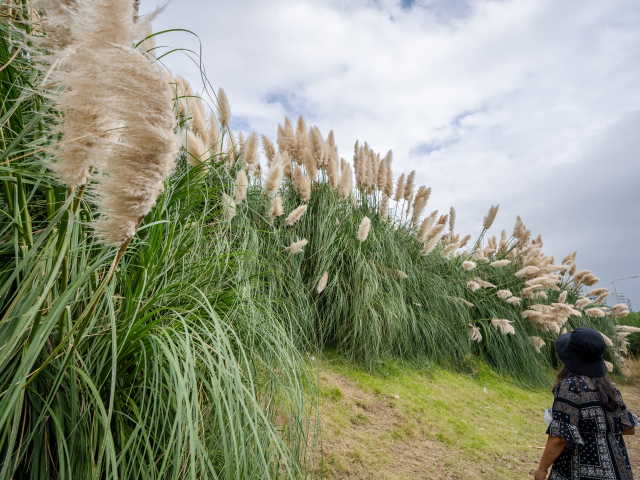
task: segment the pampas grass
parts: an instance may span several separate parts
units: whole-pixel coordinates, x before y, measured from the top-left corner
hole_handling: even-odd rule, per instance
[[[601,318],[605,316],[605,313],[599,308],[591,308],[583,311],[588,316],[596,318]]]
[[[472,291],[476,291],[480,289],[480,285],[477,282],[473,281],[467,281],[467,287]]]
[[[284,175],[283,165],[282,162],[282,158],[280,154],[276,154],[271,164],[264,187],[265,192],[267,195],[271,195],[275,193],[281,185]]]
[[[241,203],[246,196],[249,184],[247,176],[245,170],[240,170],[237,176],[234,189],[234,200],[236,204]]]
[[[290,254],[295,255],[293,254],[302,253],[303,251],[303,247],[307,245],[309,240],[305,239],[300,240],[295,242],[292,242],[289,247],[285,247],[284,250],[286,251],[288,250]]]
[[[468,326],[468,331],[470,338],[471,341],[475,341],[479,343],[482,341],[482,336],[480,332],[479,328],[469,323]]]
[[[464,261],[462,265],[464,270],[468,271],[474,269],[477,265],[475,262],[471,261]]]
[[[423,256],[425,256],[435,249],[440,239],[440,235],[435,235],[427,241],[424,246],[420,253]]]
[[[415,170],[413,170],[407,177],[403,195],[404,200],[405,200],[410,202],[410,198],[412,198],[414,188]]]
[[[316,160],[310,149],[307,147],[305,147],[302,153],[302,157],[305,168],[308,175],[311,180],[315,180],[317,172],[317,165]]]
[[[491,264],[489,265],[495,268],[503,267],[510,264],[512,262],[509,260],[500,260],[489,263]]]
[[[339,187],[339,194],[341,199],[346,200],[351,194],[353,186],[353,173],[350,164],[346,164],[342,170]]]
[[[509,290],[505,290],[500,290],[496,292],[496,294],[499,298],[504,299],[508,299],[508,298],[513,296],[512,292]]]
[[[501,333],[504,335],[510,334],[515,335],[515,330],[510,321],[505,319],[495,319],[495,318],[491,320],[491,325],[496,329],[500,329]]]
[[[360,225],[358,230],[357,237],[361,244],[363,242],[367,239],[369,232],[371,223],[369,217],[365,216],[362,221]]]
[[[518,271],[514,274],[516,277],[519,277],[531,275],[535,274],[539,272],[539,268],[534,266],[528,266]]]
[[[191,130],[183,130],[183,146],[187,152],[187,161],[192,166],[197,166],[201,164],[206,152],[205,146],[199,136],[195,135]]]
[[[227,221],[231,221],[235,217],[236,213],[236,204],[232,197],[231,197],[223,193],[223,203],[222,201],[223,209],[223,216]]]
[[[231,116],[231,111],[229,101],[226,93],[223,88],[219,88],[217,96],[218,103],[217,104],[217,109],[218,121],[223,129],[228,129]]]
[[[291,226],[299,220],[306,211],[308,207],[307,205],[301,205],[292,211],[288,216],[285,222],[288,226]]]
[[[450,206],[449,221],[449,227],[450,233],[452,233],[453,234],[455,226],[456,218],[456,209],[452,206],[451,208]]]
[[[512,297],[511,297],[506,300],[508,304],[509,303],[515,305],[520,305],[521,299],[518,297],[514,296]]]
[[[597,332],[600,333],[604,341],[607,346],[612,347],[614,346],[614,344],[610,338],[608,336],[601,332]]]
[[[580,298],[575,304],[576,308],[581,309],[590,304],[591,302],[592,301],[588,298]]]
[[[268,216],[270,223],[272,223],[275,218],[279,216],[283,215],[284,211],[283,208],[281,196],[277,196],[273,199]]]
[[[270,167],[275,157],[276,153],[275,148],[273,144],[267,136],[263,134],[261,137],[263,147],[263,151],[267,160],[267,166]]]
[[[530,336],[529,338],[528,336],[529,343],[533,346],[537,353],[541,353],[541,348],[547,344],[539,337],[535,336]]]
[[[319,281],[316,289],[318,294],[322,293],[326,287],[328,280],[328,271],[325,271]]]
[[[304,202],[308,202],[311,197],[311,186],[309,177],[296,165],[293,172],[294,184],[296,190]]]
[[[558,302],[559,303],[563,303],[566,301],[568,293],[568,291],[564,291],[559,295]]]
[[[403,196],[405,188],[405,176],[403,172],[399,178],[397,183],[395,197],[394,196],[394,201],[398,202],[399,201],[403,198]]]
[[[429,233],[435,222],[438,212],[437,210],[433,212],[428,216],[424,219],[420,227],[417,238],[419,242],[423,243],[427,241]]]
[[[488,213],[484,218],[483,223],[483,228],[486,230],[490,229],[493,224],[499,208],[499,205],[494,206],[492,205]]]

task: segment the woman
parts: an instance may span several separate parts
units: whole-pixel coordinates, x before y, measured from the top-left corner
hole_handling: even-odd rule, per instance
[[[554,400],[551,411],[552,419],[546,432],[549,436],[538,468],[534,473],[535,480],[546,480],[549,467],[553,464],[549,480],[633,480],[623,435],[634,435],[638,419],[624,405],[621,394],[606,375],[607,371],[603,358],[605,343],[600,333],[590,328],[578,328],[569,333],[561,336],[555,342],[558,355],[564,365],[558,375],[556,384],[553,388]]]

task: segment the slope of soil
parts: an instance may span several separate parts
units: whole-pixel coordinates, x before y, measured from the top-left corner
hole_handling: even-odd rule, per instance
[[[435,367],[427,371],[395,364],[384,364],[380,374],[370,374],[335,359],[316,360],[320,377],[324,463],[321,468],[325,479],[510,479],[530,479],[546,440],[543,411],[551,405],[552,395],[548,389],[523,388],[479,365],[473,375],[458,374]],[[628,385],[620,387],[630,409],[640,413],[640,386]],[[631,438],[628,443],[635,471],[640,471],[640,438]]]

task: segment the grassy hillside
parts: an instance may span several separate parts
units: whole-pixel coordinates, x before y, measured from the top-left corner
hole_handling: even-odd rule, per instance
[[[469,423],[481,403],[464,403],[465,414],[421,427],[441,415],[457,377],[442,367],[474,371],[487,381],[488,397],[501,409],[511,393],[505,379],[535,386],[547,384],[549,372],[557,363],[552,341],[565,329],[592,325],[610,339],[606,357],[619,372],[625,339],[616,334],[616,320],[627,312],[603,307],[604,291],[594,305],[585,303],[581,289],[598,281],[590,271],[577,269],[575,253],[556,263],[518,217],[513,234],[490,232],[498,208],[491,205],[481,233],[474,238],[456,230],[454,209],[426,214],[432,189],[413,185],[414,173],[397,175],[392,168],[393,154],[379,155],[367,143],[357,144],[351,162],[339,158],[333,131],[325,137],[300,118],[296,127],[286,118],[275,141],[231,130],[231,107],[223,89],[215,94],[202,73],[207,90],[199,96],[185,79],[164,69],[145,24],[135,20],[130,0],[65,2],[49,1],[46,10],[28,9],[28,2],[5,2],[0,19],[0,134],[0,479],[84,476],[95,478],[299,478],[318,471],[317,427],[318,387],[302,352],[334,350],[358,367],[356,380],[378,397],[393,394],[411,413],[390,437],[436,439],[462,451],[490,452],[497,445]],[[419,387],[394,362],[409,363],[419,377],[423,366],[435,367],[433,388],[413,397]],[[486,413],[487,428],[506,428],[506,424]],[[381,374],[404,379],[393,390]],[[332,390],[319,395],[324,404],[341,393]]]

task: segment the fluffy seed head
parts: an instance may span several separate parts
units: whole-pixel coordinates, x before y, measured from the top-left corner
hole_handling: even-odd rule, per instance
[[[515,334],[515,330],[511,324],[510,320],[502,319],[492,319],[491,324],[495,329],[499,329],[503,335],[511,334]]]
[[[404,189],[403,198],[408,201],[413,196],[414,184],[415,174],[415,170],[413,170],[408,176],[406,180],[406,183]]]
[[[223,193],[223,204],[222,202],[223,210],[223,214],[224,218],[228,221],[232,220],[236,214],[236,204],[233,199],[229,196]]]
[[[601,332],[597,332],[600,333],[606,345],[612,347],[614,346],[614,344],[610,338],[603,333]]]
[[[287,225],[291,226],[300,219],[307,209],[307,205],[301,205],[292,211],[288,216],[285,222]]]
[[[506,260],[500,260],[490,263],[491,266],[497,268],[505,266],[510,264],[511,262],[512,261],[508,260],[504,259]]]
[[[597,308],[591,308],[584,311],[585,314],[591,317],[598,318],[604,317],[606,315],[605,314],[601,309]]]
[[[187,152],[187,160],[190,165],[197,166],[201,164],[206,153],[206,149],[201,139],[190,130],[183,130],[183,146]]]
[[[508,298],[506,301],[511,304],[518,305],[520,304],[521,299],[518,297],[513,296],[513,297]]]
[[[396,188],[396,193],[394,199],[394,201],[398,202],[403,196],[405,188],[405,176],[403,172],[398,180]]]
[[[581,298],[575,303],[576,308],[581,309],[583,308],[591,303],[591,300],[588,298]]]
[[[506,299],[513,296],[513,295],[510,290],[499,290],[496,294],[498,297],[502,299]]]
[[[497,214],[499,207],[499,205],[494,206],[492,205],[487,215],[484,217],[483,226],[484,229],[488,229],[491,228]]]
[[[350,164],[346,164],[344,169],[342,170],[339,187],[339,191],[340,197],[345,201],[351,194],[353,182],[353,173]]]
[[[450,209],[449,218],[449,224],[450,232],[453,233],[454,231],[456,219],[456,211],[453,205]]]
[[[311,196],[311,186],[309,178],[304,173],[296,164],[294,167],[294,185],[298,193],[303,201],[308,202]]]
[[[426,218],[423,221],[418,232],[418,240],[422,243],[426,242],[429,233],[435,222],[438,213],[437,209]]]
[[[261,137],[262,140],[263,150],[267,159],[267,165],[270,166],[274,159],[276,153],[275,148],[273,144],[267,136],[263,134]]]
[[[434,234],[425,244],[423,249],[421,250],[420,255],[425,256],[434,250],[440,239],[440,234]]]
[[[546,345],[544,341],[539,337],[535,336],[530,336],[529,338],[528,336],[529,343],[533,346],[537,353],[541,353],[541,348]]]
[[[469,323],[468,326],[468,332],[470,336],[470,341],[475,341],[479,343],[482,341],[482,336],[480,332],[479,328]]]
[[[568,293],[567,291],[563,291],[560,295],[558,301],[558,303],[564,303],[566,300]]]
[[[472,291],[476,291],[480,289],[480,285],[476,282],[471,280],[467,282],[467,287]]]
[[[317,169],[316,159],[314,158],[313,154],[309,148],[305,147],[302,154],[303,163],[309,176],[311,180],[315,180]]]
[[[368,236],[370,228],[370,220],[369,218],[365,216],[362,221],[359,227],[357,237],[360,242],[362,242],[366,240]]]
[[[427,203],[425,198],[421,196],[420,197],[416,197],[413,207],[413,213],[412,218],[414,225],[416,225]]]
[[[393,158],[393,153],[390,149],[385,158],[386,180],[384,188],[384,193],[390,198],[394,195],[393,183],[393,174],[391,165]]]
[[[221,124],[223,129],[228,128],[231,116],[230,106],[227,95],[223,88],[219,88],[217,99],[218,101],[217,107],[218,119],[219,123]]]
[[[283,215],[284,211],[283,209],[282,200],[280,196],[277,196],[273,199],[269,213],[269,221],[272,223],[276,216],[277,217]]]
[[[535,274],[539,272],[539,268],[534,266],[527,266],[515,273],[514,275],[518,277],[526,276]]]
[[[308,240],[307,239],[303,239],[296,242],[292,242],[290,246],[289,247],[285,247],[284,250],[288,250],[292,255],[295,254],[303,252],[303,247],[307,245],[308,244]]]
[[[614,366],[611,362],[605,361],[604,362],[608,372],[613,372],[614,368]]]
[[[277,191],[281,184],[283,179],[284,174],[282,160],[280,154],[276,154],[269,170],[266,181],[264,187],[266,195],[271,195]]]
[[[476,267],[476,263],[471,261],[464,261],[462,265],[464,270],[468,271],[471,270]]]
[[[320,279],[317,286],[317,293],[320,294],[326,287],[328,280],[328,273],[326,270]]]
[[[380,216],[382,219],[386,219],[388,214],[388,209],[389,197],[385,195],[384,194],[380,204],[379,211]]]

